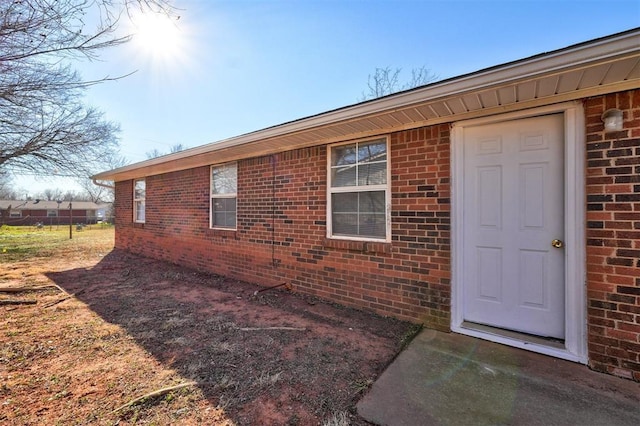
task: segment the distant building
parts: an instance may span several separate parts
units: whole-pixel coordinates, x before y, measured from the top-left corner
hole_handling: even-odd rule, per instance
[[[14,226],[27,225],[35,225],[40,223],[46,226],[51,225],[60,225],[72,223],[77,224],[94,224],[102,221],[106,221],[110,218],[111,204],[107,203],[98,204],[93,202],[77,201],[72,202],[66,201],[59,202],[55,201],[29,200],[30,201],[18,200],[0,200],[0,225],[10,225]]]

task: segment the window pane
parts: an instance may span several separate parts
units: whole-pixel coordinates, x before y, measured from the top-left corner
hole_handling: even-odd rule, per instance
[[[343,167],[332,168],[331,173],[331,181],[332,187],[356,186],[356,166],[347,166]]]
[[[236,224],[236,198],[212,198],[213,219],[212,217],[213,226],[218,227],[224,227],[235,228]]]
[[[216,207],[219,207],[215,210],[226,211],[231,211],[235,212],[236,208],[236,198],[217,198],[215,203]]]
[[[217,227],[222,227],[235,228],[236,223],[235,218],[235,212],[216,212],[214,216],[214,225]]]
[[[369,191],[367,192],[362,192],[358,193],[359,197],[359,213],[378,213],[385,214],[385,191]]]
[[[136,221],[141,221],[141,222],[145,220],[145,202],[143,201],[140,201],[136,202]]]
[[[384,238],[386,234],[385,191],[368,191],[366,192],[340,193],[332,194],[332,229],[334,235],[352,236]]]
[[[374,141],[362,143],[358,143],[358,162],[385,161],[386,161],[386,140],[379,140],[378,141]]]
[[[214,226],[224,226],[224,222],[225,214],[224,212],[220,212],[216,211],[214,214],[213,222]]]
[[[358,213],[358,193],[350,193],[336,193],[332,194],[332,207],[334,212],[339,213]]]
[[[221,198],[217,198],[213,199],[213,204],[214,212],[220,212],[227,211],[227,202],[226,204],[227,199]]]
[[[335,147],[331,149],[332,157],[332,166],[339,166],[352,164],[356,164],[356,144],[346,145]]]
[[[387,180],[386,172],[387,164],[386,140],[379,140],[377,141],[365,142],[352,145],[339,146],[331,149],[332,160],[331,175],[331,187],[378,185],[386,184]]]
[[[334,213],[332,216],[332,226],[334,235],[353,236],[358,236],[358,220],[357,213],[355,214]]]
[[[386,169],[387,165],[386,161],[384,162],[373,163],[363,164],[358,166],[358,186],[374,185],[385,184],[387,179],[386,178]]]
[[[361,214],[359,217],[359,234],[360,236],[384,238],[386,234],[385,214]]]
[[[212,168],[212,194],[235,194],[237,186],[237,170],[236,163]]]
[[[135,180],[135,185],[134,198],[138,199],[142,199],[145,198],[146,188],[146,182],[143,180],[137,180],[136,182]]]

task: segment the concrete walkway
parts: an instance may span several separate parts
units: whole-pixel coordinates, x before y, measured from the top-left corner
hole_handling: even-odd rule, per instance
[[[591,371],[587,366],[557,359],[465,336],[438,332],[424,329],[376,381],[370,391],[357,405],[358,413],[367,420],[378,425],[513,425],[640,425],[640,383]]]

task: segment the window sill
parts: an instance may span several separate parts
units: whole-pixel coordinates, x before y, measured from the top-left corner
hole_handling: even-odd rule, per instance
[[[235,229],[210,228],[209,228],[206,232],[206,235],[211,236],[221,237],[225,239],[227,238],[238,239],[237,236],[237,230]]]
[[[145,225],[145,223],[143,222],[133,222],[133,227],[135,228],[144,229]]]
[[[325,238],[322,245],[326,248],[330,248],[367,253],[376,253],[391,254],[392,243],[380,242],[363,241],[343,240]]]

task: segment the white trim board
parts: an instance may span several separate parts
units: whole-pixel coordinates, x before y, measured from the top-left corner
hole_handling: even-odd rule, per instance
[[[452,286],[451,329],[455,332],[576,362],[587,363],[586,311],[585,222],[585,135],[584,112],[582,104],[578,102],[569,102],[560,104],[453,123],[451,136],[452,186]],[[464,232],[462,217],[464,171],[462,146],[465,127],[483,125],[544,115],[555,113],[564,113],[565,155],[564,181],[565,189],[565,240],[567,249],[565,253],[565,335],[564,348],[558,348],[556,343],[547,345],[531,341],[527,336],[510,333],[492,333],[480,327],[470,327],[464,323],[462,304],[463,300],[461,285],[464,278],[463,263]]]

